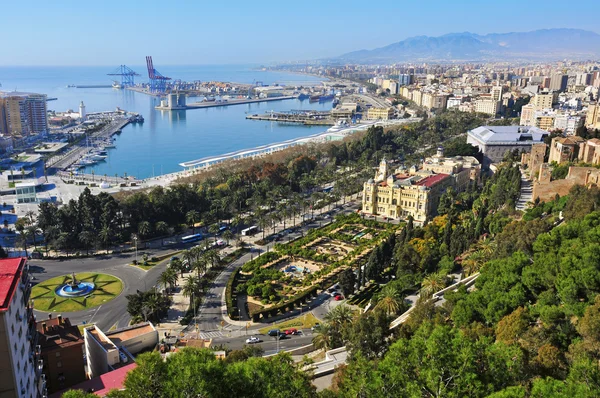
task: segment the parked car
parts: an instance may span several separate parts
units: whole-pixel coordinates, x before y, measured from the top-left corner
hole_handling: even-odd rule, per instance
[[[336,295],[334,298],[335,301],[339,301],[344,299],[344,297],[340,294],[341,295]]]
[[[270,336],[275,337],[282,334],[280,330],[278,329],[271,329],[273,330],[269,330],[267,334]]]
[[[246,344],[253,344],[260,343],[260,339],[258,337],[252,336],[247,339],[246,340]]]
[[[316,331],[320,329],[321,327],[320,323],[315,323],[315,324],[311,329],[311,331]]]
[[[286,329],[282,332],[286,335],[294,335],[298,334],[298,330],[295,328],[289,328],[291,329]]]

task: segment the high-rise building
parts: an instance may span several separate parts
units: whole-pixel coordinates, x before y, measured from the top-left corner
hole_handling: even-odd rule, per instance
[[[566,90],[568,82],[568,75],[560,73],[556,73],[551,76],[550,80],[550,84],[549,88],[553,91],[557,91],[561,92]]]
[[[8,134],[16,137],[20,137],[43,133],[48,130],[46,95],[42,94],[15,92],[0,93],[0,133]]]
[[[494,101],[501,101],[502,99],[503,86],[497,85],[496,86],[492,86],[490,93]]]
[[[26,258],[0,259],[0,396],[8,398],[35,398],[46,397],[45,377],[42,373],[43,362],[40,358],[41,351],[38,343],[32,304],[30,300],[31,285],[29,279],[29,273]]]
[[[537,94],[531,99],[530,103],[534,106],[536,110],[548,109],[552,108],[552,105],[554,101],[554,95],[552,94]]]

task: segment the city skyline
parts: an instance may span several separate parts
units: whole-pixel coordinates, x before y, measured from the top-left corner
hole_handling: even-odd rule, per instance
[[[179,8],[169,8],[156,1],[148,1],[143,5],[111,1],[104,2],[101,10],[70,0],[58,9],[38,0],[28,9],[17,3],[4,4],[5,20],[0,30],[5,38],[12,32],[20,32],[2,45],[0,66],[51,65],[95,65],[138,64],[140,57],[149,54],[161,59],[164,65],[235,64],[257,64],[327,58],[362,49],[372,49],[419,35],[435,36],[466,31],[479,34],[517,32],[548,28],[576,28],[598,32],[595,24],[578,17],[580,10],[587,9],[592,13],[599,6],[593,1],[579,1],[577,9],[566,9],[556,1],[545,2],[535,1],[520,4],[518,12],[507,12],[505,6],[480,4],[474,1],[465,1],[458,6],[436,1],[426,11],[417,4],[398,4],[385,0],[369,12],[362,3],[351,2],[324,4],[314,1],[282,6],[272,0],[249,4],[235,1],[226,5],[185,2]],[[545,12],[543,19],[530,17],[541,10]]]

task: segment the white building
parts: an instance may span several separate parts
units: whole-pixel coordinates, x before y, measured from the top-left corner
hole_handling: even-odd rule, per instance
[[[516,149],[522,152],[530,152],[533,144],[543,142],[545,137],[549,135],[549,133],[536,127],[520,126],[482,126],[468,131],[467,143],[477,146],[484,155],[483,164],[488,167],[489,164],[502,161],[506,153]]]

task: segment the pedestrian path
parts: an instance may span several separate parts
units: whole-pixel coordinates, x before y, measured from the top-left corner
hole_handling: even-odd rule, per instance
[[[520,195],[515,206],[517,210],[524,211],[529,207],[529,203],[533,201],[533,190],[531,181],[522,173],[521,178],[521,184]]]

